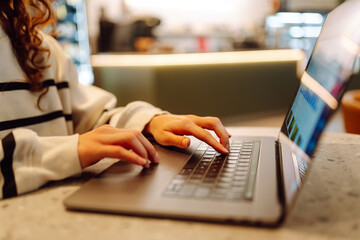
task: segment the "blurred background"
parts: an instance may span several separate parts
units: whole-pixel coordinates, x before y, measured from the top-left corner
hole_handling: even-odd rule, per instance
[[[200,115],[212,115],[220,117],[227,125],[251,125],[280,126],[299,83],[300,78],[325,18],[330,11],[343,2],[342,0],[178,0],[57,0],[55,4],[58,21],[57,29],[59,33],[57,38],[64,49],[73,59],[78,68],[80,81],[84,84],[93,84],[112,92],[119,98],[119,107],[135,100],[144,100],[162,108],[178,114],[192,113]],[[360,80],[351,82],[350,89],[360,88]],[[339,131],[344,130],[338,120],[334,130]],[[354,71],[358,72],[358,65]]]

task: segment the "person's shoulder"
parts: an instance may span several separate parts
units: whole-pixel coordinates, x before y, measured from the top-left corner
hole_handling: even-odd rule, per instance
[[[45,47],[49,48],[50,51],[56,51],[63,52],[61,47],[57,41],[54,37],[47,33],[42,30],[39,30],[39,34],[42,41],[42,43]]]
[[[49,49],[50,53],[48,60],[51,67],[44,72],[45,76],[48,72],[50,76],[55,75],[55,81],[70,81],[73,79],[77,79],[77,73],[73,62],[71,58],[65,52],[63,48],[54,37],[48,34],[43,31],[39,31],[43,46]]]
[[[68,56],[64,50],[64,49],[54,37],[47,33],[42,30],[40,30],[39,33],[40,33],[40,37],[42,40],[42,42],[43,46],[49,49],[51,55],[56,58],[57,62],[61,61],[62,62],[72,62],[72,59]]]

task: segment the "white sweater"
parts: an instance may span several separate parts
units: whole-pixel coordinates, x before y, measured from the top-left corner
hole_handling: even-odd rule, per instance
[[[147,103],[138,101],[121,108],[115,108],[116,99],[112,94],[93,86],[84,86],[78,83],[76,70],[70,58],[65,55],[55,39],[43,33],[44,44],[51,50],[49,62],[51,66],[44,74],[44,84],[49,85],[49,92],[40,100],[42,111],[36,106],[39,93],[29,92],[29,86],[13,52],[10,41],[3,29],[0,26],[0,141],[0,199],[15,196],[38,188],[49,181],[63,179],[81,172],[81,168],[77,151],[79,134],[84,133],[105,123],[120,128],[136,129],[141,131],[154,115],[163,112]]]

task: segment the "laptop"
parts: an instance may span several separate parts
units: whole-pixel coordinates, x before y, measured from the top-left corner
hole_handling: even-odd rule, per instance
[[[338,107],[345,88],[350,80],[356,60],[360,52],[360,1],[352,0],[344,3],[328,14],[303,76],[296,94],[277,137],[257,137],[235,136],[231,137],[231,149],[228,155],[219,154],[206,144],[194,139],[188,150],[165,147],[154,144],[160,156],[160,164],[153,164],[148,170],[123,161],[118,161],[103,172],[86,183],[77,191],[64,200],[67,209],[74,210],[114,213],[141,216],[235,223],[245,223],[271,226],[278,225],[286,218],[306,178],[312,163],[311,157],[316,147],[320,135],[330,116]]]

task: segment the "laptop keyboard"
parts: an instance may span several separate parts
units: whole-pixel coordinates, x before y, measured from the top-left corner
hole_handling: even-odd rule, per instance
[[[181,197],[204,198],[227,200],[253,200],[255,182],[260,148],[260,141],[251,142],[235,140],[231,145],[229,155],[224,155],[217,152],[211,147],[204,143],[201,144],[178,174],[172,180],[164,192],[164,195],[170,197]]]
[[[297,157],[296,159],[297,161],[299,172],[301,182],[303,182],[305,177],[307,173],[307,166],[306,162],[302,161],[301,159]]]

